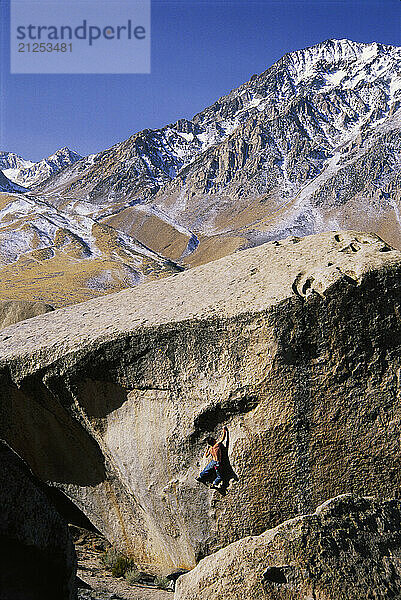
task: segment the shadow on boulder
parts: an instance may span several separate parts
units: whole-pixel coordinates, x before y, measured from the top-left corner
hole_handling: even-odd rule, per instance
[[[0,541],[2,552],[0,575],[0,591],[1,600],[41,600],[45,598],[53,598],[59,600],[75,600],[76,596],[75,578],[76,572],[76,560],[74,546],[67,525],[57,512],[49,500],[42,485],[22,460],[4,441],[0,440]]]

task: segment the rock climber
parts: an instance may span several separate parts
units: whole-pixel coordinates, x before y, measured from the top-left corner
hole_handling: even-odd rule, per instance
[[[214,437],[210,436],[206,438],[206,442],[208,445],[203,456],[205,460],[209,455],[212,459],[196,479],[198,481],[202,483],[207,483],[211,476],[215,476],[212,485],[213,488],[220,489],[221,484],[223,483],[223,479],[221,470],[222,462],[222,453],[224,448],[223,444],[228,434],[228,430],[226,426],[224,426],[222,436],[218,442]]]

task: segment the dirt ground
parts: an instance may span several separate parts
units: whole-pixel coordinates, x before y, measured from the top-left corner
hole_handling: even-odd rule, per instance
[[[75,527],[71,527],[76,549],[78,564],[77,574],[78,578],[78,600],[173,600],[173,591],[162,590],[150,585],[143,585],[139,584],[129,585],[123,577],[119,578],[113,577],[109,571],[102,565],[101,556],[109,546],[108,542],[101,536],[83,529]]]

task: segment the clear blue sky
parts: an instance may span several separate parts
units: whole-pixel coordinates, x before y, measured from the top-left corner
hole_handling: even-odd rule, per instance
[[[364,42],[376,41],[400,46],[401,0],[152,0],[152,71],[150,75],[10,75],[8,46],[8,0],[0,0],[2,23],[1,70],[2,82],[0,150],[12,151],[36,161],[65,145],[83,154],[100,151],[144,128],[157,128],[183,117],[190,118],[199,111],[250,78],[252,74],[262,72],[285,53],[314,44],[329,38],[344,38]]]

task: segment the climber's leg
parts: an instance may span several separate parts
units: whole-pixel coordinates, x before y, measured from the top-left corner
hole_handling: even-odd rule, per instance
[[[220,471],[221,467],[220,463],[216,463],[215,468],[216,477],[214,481],[213,482],[213,486],[217,486],[221,483],[223,479]]]
[[[202,471],[197,479],[199,481],[203,483],[213,474],[215,473],[215,467],[218,463],[216,461],[212,460]]]

